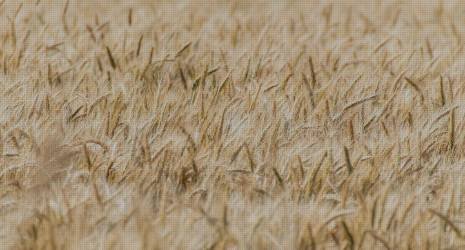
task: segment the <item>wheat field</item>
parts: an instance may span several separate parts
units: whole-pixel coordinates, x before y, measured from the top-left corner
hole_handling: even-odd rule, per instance
[[[1,0],[0,9],[0,249],[461,249],[465,248],[465,170],[465,74],[465,4],[454,0],[434,1],[205,1],[183,0],[179,1]]]

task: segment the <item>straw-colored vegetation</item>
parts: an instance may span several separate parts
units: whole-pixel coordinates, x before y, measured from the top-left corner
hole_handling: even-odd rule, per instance
[[[0,248],[10,249],[457,249],[465,247],[465,132],[465,74],[465,6],[458,1],[355,1],[351,2],[247,1],[98,1],[2,0],[0,8]]]

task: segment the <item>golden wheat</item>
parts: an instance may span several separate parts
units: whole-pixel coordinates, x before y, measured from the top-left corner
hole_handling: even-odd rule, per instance
[[[465,5],[457,1],[253,1],[143,1],[46,0],[16,1],[0,1],[0,193],[0,248],[15,249],[457,249],[465,247],[464,171],[465,155],[464,61]]]

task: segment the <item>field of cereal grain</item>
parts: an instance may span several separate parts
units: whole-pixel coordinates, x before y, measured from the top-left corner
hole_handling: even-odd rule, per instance
[[[465,247],[465,84],[465,5],[459,1],[301,1],[293,0],[271,1],[181,1],[2,0],[0,6],[0,249],[459,249]]]

